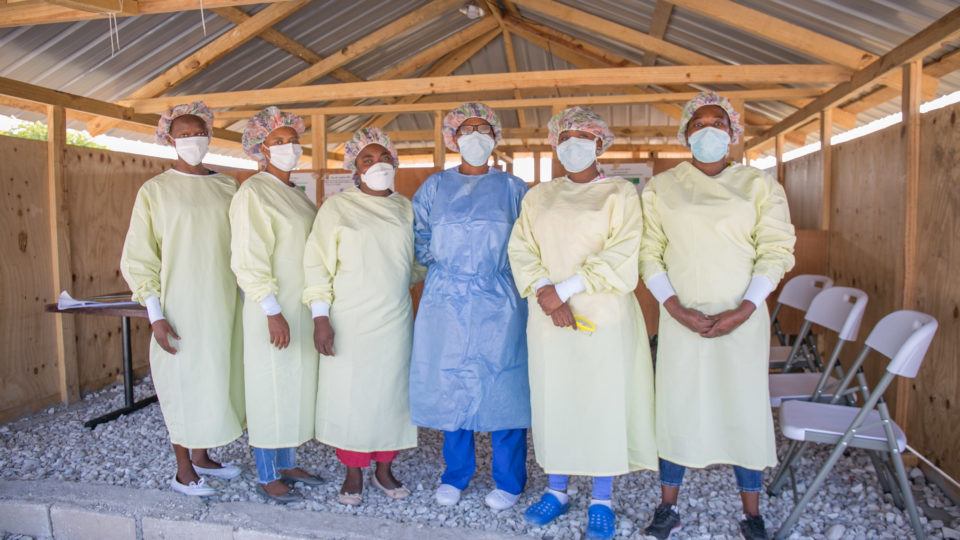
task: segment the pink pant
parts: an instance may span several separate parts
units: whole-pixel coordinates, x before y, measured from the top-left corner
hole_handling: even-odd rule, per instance
[[[393,461],[399,453],[398,451],[359,452],[340,449],[336,449],[336,454],[338,458],[345,466],[349,467],[364,468],[370,466],[371,460],[380,463],[389,463]]]

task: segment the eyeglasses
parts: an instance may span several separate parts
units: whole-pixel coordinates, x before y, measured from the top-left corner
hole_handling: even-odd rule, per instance
[[[462,125],[458,128],[457,132],[461,134],[469,134],[475,132],[486,135],[489,135],[493,133],[493,129],[492,126],[485,124],[481,124],[479,125]]]

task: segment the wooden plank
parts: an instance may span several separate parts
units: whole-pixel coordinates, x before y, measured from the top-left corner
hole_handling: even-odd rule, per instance
[[[155,129],[160,117],[155,114],[146,114],[138,113],[131,108],[112,103],[76,95],[6,78],[0,77],[0,94],[40,104],[61,106],[65,108],[91,114],[136,123]],[[242,137],[240,133],[228,131],[223,129],[215,129],[213,136],[222,140],[240,143]]]
[[[822,65],[725,65],[721,66],[665,66],[522,72],[509,79],[498,73],[332,84],[171,96],[147,99],[121,100],[120,104],[132,107],[139,112],[161,112],[171,105],[202,99],[209,107],[257,107],[270,104],[293,104],[349,98],[355,99],[413,95],[429,95],[461,92],[465,87],[477,92],[487,91],[542,88],[593,87],[609,86],[612,79],[620,85],[653,84],[734,84],[750,82],[769,82],[807,84],[832,83],[849,78],[845,68]],[[737,99],[771,100],[779,97],[809,94],[810,90],[801,87],[724,92]],[[578,102],[586,99],[601,100],[603,96],[575,97],[554,98],[563,102]],[[652,98],[648,102],[677,101],[680,95],[689,95],[697,93],[672,93],[668,99]]]
[[[57,345],[54,337],[59,327],[55,317],[43,312],[43,304],[56,299],[53,283],[53,253],[56,249],[51,241],[47,208],[49,204],[46,173],[46,142],[4,136],[0,136],[0,161],[3,171],[0,177],[3,187],[0,203],[0,241],[4,245],[3,262],[0,269],[0,358],[0,423],[61,400],[60,371]]]
[[[652,17],[648,33],[651,36],[658,39],[663,39],[669,24],[669,20],[672,14],[674,4],[666,0],[657,0]],[[656,64],[657,52],[647,50],[642,61],[642,65],[647,66],[652,66]]]
[[[694,11],[711,19],[820,60],[858,70],[864,68],[871,62],[877,59],[877,56],[862,49],[737,3],[731,0],[675,0],[674,5]],[[883,83],[899,91],[901,85],[898,74],[881,77]],[[937,88],[934,80],[927,86],[932,94]]]
[[[785,141],[784,135],[780,133],[775,139],[775,156],[777,164],[776,167],[776,176],[778,181],[781,185],[785,184],[785,170],[783,158]]]
[[[729,151],[729,158],[733,161],[739,163],[743,160],[744,155],[745,133],[736,144],[731,144]],[[741,118],[745,118],[745,105],[743,100],[739,99],[732,99],[730,102],[735,111],[739,113]]]
[[[327,115],[312,115],[311,129],[312,147],[313,151],[312,156],[312,169],[320,174],[328,167],[327,160]]]
[[[311,66],[278,84],[277,88],[291,88],[306,85],[357,58],[383,45],[399,35],[434,19],[453,8],[462,4],[462,0],[435,0],[368,34],[359,40],[342,48],[322,61]]]
[[[162,73],[131,93],[127,99],[151,98],[162,95],[183,82],[198,74],[210,65],[238,47],[254,38],[265,30],[286,18],[307,4],[307,0],[298,0],[271,5],[218,37],[209,43],[190,54]],[[117,123],[107,120],[100,120],[88,124],[88,131],[95,136],[114,128]]]
[[[94,13],[106,13],[127,16],[135,15],[139,14],[138,0],[46,0],[50,3],[72,9]]]
[[[499,32],[491,32],[477,38],[473,41],[451,52],[428,70],[423,77],[439,77],[448,75],[461,66],[468,60],[474,56],[490,42],[498,36]],[[371,119],[364,123],[364,127],[374,127],[383,128],[395,119],[399,115],[396,113],[387,113]],[[418,103],[424,95],[410,95],[398,99],[392,102],[399,105]],[[433,109],[438,108],[433,104]]]
[[[764,139],[768,139],[790,130],[823,109],[834,106],[853,93],[874,82],[878,78],[903,64],[919,58],[938,48],[953,36],[960,34],[960,6],[945,15],[889,52],[853,74],[849,81],[839,84],[801,109],[793,113],[758,137],[750,141],[752,146]]]
[[[960,401],[960,286],[956,270],[960,265],[960,243],[955,240],[954,232],[960,230],[960,169],[956,165],[960,160],[960,104],[921,114],[919,191],[916,233],[916,260],[922,264],[922,273],[916,283],[914,307],[936,318],[940,326],[917,377],[909,381],[907,386],[909,401],[906,427],[909,443],[936,465],[955,479],[960,478],[960,426],[958,422],[957,407]]]
[[[593,32],[607,36],[618,36],[618,41],[626,45],[645,51],[651,52],[677,63],[690,66],[715,64],[716,60],[709,57],[657,38],[612,21],[589,13],[551,0],[514,0],[520,7],[531,10],[556,20],[569,22],[581,27],[591,28]]]
[[[15,5],[0,5],[0,27],[24,26],[99,19],[106,19],[111,14],[103,12],[95,12],[70,8],[48,3],[41,3],[19,7]],[[193,10],[198,10],[201,6],[201,0],[138,0],[138,14],[142,15]],[[203,8],[212,9],[223,7],[282,2],[288,0],[203,0]],[[127,16],[118,12],[117,16]]]
[[[677,125],[657,125],[655,126],[609,126],[616,138],[671,138],[676,135]],[[502,128],[503,139],[546,139],[548,135],[548,127],[529,127],[527,128]],[[427,141],[432,140],[433,130],[412,130],[390,131],[389,135],[394,142]],[[353,132],[328,133],[328,144],[338,144],[346,142],[353,136]],[[746,126],[746,133],[753,133],[758,132],[764,128],[755,126]]]
[[[443,111],[434,111],[433,117],[434,121],[434,132],[433,149],[434,167],[439,170],[443,170],[445,163],[445,151],[446,149],[442,132],[444,113]]]
[[[832,135],[832,118],[833,108],[828,108],[821,112],[820,121],[821,156],[822,162],[822,185],[821,219],[820,221],[821,229],[829,231],[832,211],[831,202],[831,193],[833,180],[832,163],[832,147],[830,142]]]
[[[70,259],[70,223],[64,186],[64,154],[66,143],[66,118],[65,109],[61,106],[48,106],[47,117],[48,134],[47,139],[47,165],[46,169],[48,202],[47,207],[48,222],[51,241],[52,294],[55,298],[60,292],[71,288],[72,274]],[[60,398],[63,403],[70,403],[79,400],[79,387],[74,324],[72,318],[57,314],[56,318],[55,335],[57,364],[60,378],[59,383]]]
[[[918,58],[903,66],[903,89],[902,106],[904,137],[904,180],[905,188],[903,239],[903,282],[901,288],[901,304],[904,309],[916,309],[918,273],[918,208],[920,175],[921,129],[920,104],[922,97],[922,84],[923,62],[922,58]],[[894,419],[906,431],[909,414],[909,380],[900,377],[897,386],[897,398]]]

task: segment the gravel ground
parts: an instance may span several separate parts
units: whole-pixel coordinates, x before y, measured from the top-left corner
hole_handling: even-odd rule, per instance
[[[92,430],[83,428],[82,422],[122,405],[122,388],[117,386],[86,396],[80,404],[53,408],[0,428],[0,479],[46,479],[109,484],[139,488],[166,489],[176,466],[157,404]],[[299,464],[330,481],[315,489],[303,487],[307,500],[290,507],[383,518],[446,527],[463,527],[553,539],[579,538],[585,526],[590,480],[578,478],[571,482],[573,509],[554,524],[544,528],[530,528],[523,523],[522,510],[538,498],[547,480],[533,459],[532,445],[528,456],[529,484],[517,507],[497,514],[484,507],[483,498],[491,488],[489,438],[481,436],[478,442],[478,475],[458,506],[450,508],[436,506],[432,498],[442,463],[439,433],[421,429],[419,449],[402,452],[395,465],[395,473],[414,493],[406,501],[392,501],[368,485],[363,506],[350,509],[335,502],[343,471],[331,448],[311,441],[298,452]],[[795,538],[907,538],[912,536],[908,517],[879,492],[870,460],[861,452],[854,452],[850,457],[842,459],[811,504],[795,530]],[[679,506],[685,527],[675,538],[737,537],[740,507],[731,468],[715,467],[700,471],[688,471]],[[641,472],[617,479],[615,493],[620,538],[644,538],[640,532],[650,519],[660,491],[655,473]],[[917,498],[928,518],[924,518],[928,534],[934,538],[960,538],[960,510],[935,486],[927,483],[918,469],[911,472]],[[245,471],[242,477],[230,482],[209,481],[220,489],[220,501],[261,501],[254,489],[256,480],[252,457],[245,437],[213,452],[214,458],[240,464]],[[763,497],[762,509],[771,532],[788,513],[794,501],[791,494],[775,498]],[[826,454],[824,447],[805,458],[797,480],[809,483]],[[136,387],[137,398],[153,393],[148,379]]]

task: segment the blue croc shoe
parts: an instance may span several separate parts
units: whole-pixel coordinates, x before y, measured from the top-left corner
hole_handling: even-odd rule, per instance
[[[592,504],[588,510],[588,523],[585,536],[586,539],[595,540],[608,540],[614,538],[616,530],[616,517],[612,509],[602,504]]]
[[[554,495],[550,493],[544,493],[539,501],[527,508],[524,514],[526,521],[530,524],[536,526],[543,526],[551,522],[569,510],[569,503],[564,504]]]

